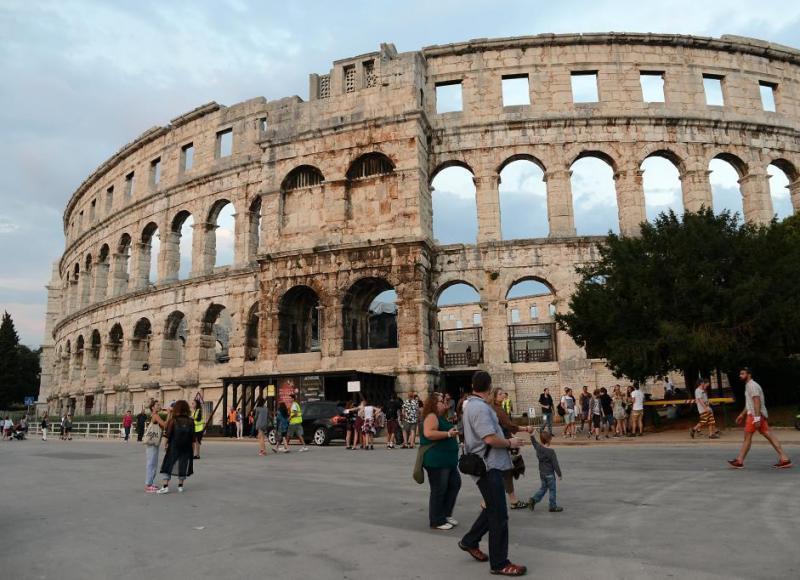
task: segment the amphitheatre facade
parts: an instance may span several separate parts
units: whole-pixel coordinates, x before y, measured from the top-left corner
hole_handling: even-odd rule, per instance
[[[575,268],[596,258],[597,237],[576,231],[569,169],[576,160],[596,156],[613,168],[620,233],[633,236],[646,216],[641,163],[654,155],[671,161],[679,172],[684,208],[690,211],[713,205],[708,162],[721,158],[736,167],[746,220],[763,223],[773,218],[767,166],[778,166],[789,178],[793,209],[800,207],[800,132],[800,51],[742,37],[704,38],[672,35],[611,33],[474,40],[403,53],[386,44],[377,52],[337,61],[327,75],[310,75],[310,98],[254,99],[228,107],[209,103],[148,131],[107,160],[76,189],[64,212],[66,246],[50,281],[40,398],[54,412],[70,408],[77,414],[134,410],[151,397],[166,401],[203,393],[205,400],[250,406],[255,393],[284,397],[287,388],[299,388],[306,398],[344,399],[353,380],[371,398],[382,400],[390,392],[460,386],[476,368],[488,369],[522,409],[533,406],[544,386],[607,384],[613,380],[602,360],[590,358],[545,316],[540,320],[510,320],[509,288],[525,279],[541,282],[552,292],[539,309],[565,313],[578,279]],[[499,174],[509,162],[529,159],[542,169],[547,191],[547,238],[501,240]],[[474,179],[478,229],[475,243],[442,245],[435,240],[431,181],[441,170],[455,165],[467,169]],[[481,297],[468,325],[453,329],[440,325],[440,293],[458,282],[471,286]],[[234,259],[230,265],[217,266],[218,216],[229,203],[235,211]],[[504,106],[502,84],[511,78],[527,85],[528,103]],[[576,104],[571,86],[577,75],[596,82],[596,101]],[[661,78],[664,102],[644,102],[641,77]],[[443,111],[436,97],[444,88],[460,93],[460,110]],[[718,82],[725,103],[709,106],[703,89],[706,81]],[[469,348],[453,348],[452,332],[468,333]],[[774,99],[774,110],[765,110],[761,95],[766,88]],[[393,290],[397,297],[387,304],[375,299]],[[190,260],[190,272],[181,274],[181,255]],[[185,226],[192,222],[190,249]]]

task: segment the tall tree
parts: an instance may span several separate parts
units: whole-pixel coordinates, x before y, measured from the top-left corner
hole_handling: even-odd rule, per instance
[[[570,302],[570,313],[557,317],[558,323],[579,344],[597,356],[605,357],[614,374],[640,381],[675,370],[683,371],[690,386],[699,374],[716,369],[732,372],[742,363],[768,365],[783,364],[792,353],[800,352],[798,336],[800,285],[792,282],[800,268],[800,223],[794,218],[765,227],[741,223],[735,214],[714,215],[709,209],[678,218],[674,213],[663,214],[652,224],[642,224],[639,238],[624,238],[611,234],[599,248],[600,260],[579,270],[583,277]]]
[[[19,347],[19,338],[16,332],[13,321],[8,312],[4,312],[0,326],[0,408],[7,408],[9,404],[14,402],[16,388],[19,383],[19,378],[20,367],[18,345]]]

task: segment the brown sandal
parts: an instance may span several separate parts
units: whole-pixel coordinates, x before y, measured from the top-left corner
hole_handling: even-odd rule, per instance
[[[458,547],[472,556],[476,560],[480,562],[485,562],[489,559],[487,555],[478,548],[472,548],[465,546],[460,540],[458,543]]]
[[[527,572],[526,566],[516,565],[509,562],[506,566],[501,569],[495,570],[491,570],[491,574],[495,575],[512,576],[524,576]]]

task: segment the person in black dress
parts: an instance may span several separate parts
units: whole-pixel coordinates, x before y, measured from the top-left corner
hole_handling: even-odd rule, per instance
[[[188,402],[184,400],[178,400],[174,405],[171,418],[168,420],[164,435],[166,442],[165,456],[161,468],[163,483],[162,488],[158,490],[157,494],[164,494],[169,493],[169,483],[173,475],[178,476],[178,491],[183,493],[183,486],[185,479],[193,474],[193,445],[195,438],[194,422],[191,416]]]

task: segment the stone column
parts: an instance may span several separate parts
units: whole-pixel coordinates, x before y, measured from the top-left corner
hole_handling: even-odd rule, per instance
[[[620,232],[625,236],[637,236],[640,232],[640,224],[646,220],[645,201],[642,178],[643,172],[637,167],[626,167],[616,172],[614,176],[618,207]]]
[[[497,241],[502,240],[499,198],[499,175],[487,175],[473,177],[476,189],[476,202],[478,218],[478,243]]]
[[[547,185],[547,199],[549,230],[549,237],[567,237],[576,235],[574,220],[574,213],[572,199],[571,180],[572,171],[565,169],[544,172],[544,180]]]
[[[788,186],[790,193],[791,201],[793,209],[795,214],[800,213],[800,179],[790,182]]]
[[[762,173],[751,173],[739,179],[740,190],[743,197],[743,202],[744,218],[749,222],[757,224],[767,224],[773,218],[773,212],[772,203],[769,186],[769,180],[770,176],[766,172]]]
[[[281,195],[279,190],[275,190],[262,193],[261,220],[260,242],[259,244],[261,248],[275,248],[279,244],[281,225]]]
[[[696,213],[703,207],[713,210],[713,202],[712,191],[709,176],[711,172],[707,168],[701,169],[688,170],[680,175],[684,209],[685,211]]]
[[[112,291],[111,296],[118,296],[128,291],[129,281],[129,275],[127,271],[127,267],[129,258],[127,254],[115,253],[113,256],[113,268],[111,284]]]
[[[176,281],[179,277],[180,263],[180,242],[181,236],[180,232],[169,231],[164,237],[161,248],[160,269],[160,279],[165,283]]]
[[[247,221],[249,216],[249,212],[241,211],[233,214],[234,220],[234,254],[232,267],[242,267],[249,262],[249,257],[247,253],[248,239],[248,232]]]
[[[95,302],[103,301],[107,295],[109,264],[105,262],[96,261],[93,269],[94,273],[92,295]]]
[[[150,243],[139,242],[135,244],[136,251],[134,255],[134,273],[133,290],[146,288],[149,282],[150,259],[151,247]]]
[[[201,276],[213,273],[216,250],[216,242],[215,231],[218,226],[214,224],[200,222],[194,225],[192,256],[192,268],[191,277]]]

